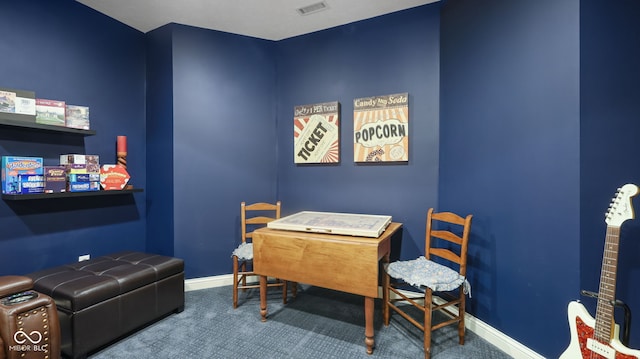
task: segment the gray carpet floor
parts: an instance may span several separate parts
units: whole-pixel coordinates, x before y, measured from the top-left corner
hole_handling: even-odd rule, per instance
[[[298,292],[297,298],[289,300],[288,305],[282,305],[280,290],[270,290],[268,297],[269,316],[267,322],[260,322],[259,303],[259,294],[257,290],[241,293],[239,309],[232,309],[232,290],[230,286],[186,292],[185,309],[182,313],[170,315],[120,340],[89,356],[90,359],[125,358],[147,359],[164,358],[219,358],[223,359],[240,358],[270,359],[283,358],[295,359],[318,358],[354,359],[393,358],[423,358],[422,333],[397,314],[393,315],[390,325],[386,327],[382,324],[381,302],[377,300],[374,324],[376,346],[372,355],[365,354],[363,297],[314,287],[308,287]],[[506,359],[510,357],[467,329],[465,345],[459,345],[455,326],[449,326],[433,332],[432,359],[487,358]]]

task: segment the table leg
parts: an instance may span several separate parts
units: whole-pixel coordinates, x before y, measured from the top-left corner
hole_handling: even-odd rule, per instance
[[[370,297],[365,297],[365,338],[366,350],[367,354],[372,354],[374,346],[374,298]]]
[[[382,263],[382,267],[383,282],[382,291],[383,319],[383,324],[388,327],[389,323],[390,317],[388,302],[389,302],[389,294],[390,278],[385,269],[389,262],[389,258],[390,256],[388,252],[383,258]]]
[[[267,277],[265,276],[260,276],[260,307],[261,321],[266,323],[267,311]]]

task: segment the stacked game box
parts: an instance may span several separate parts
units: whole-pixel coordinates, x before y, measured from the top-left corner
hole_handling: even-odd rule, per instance
[[[90,129],[89,111],[89,107],[85,106],[71,105],[66,105],[66,117],[65,119],[66,127],[88,130]]]
[[[44,176],[41,174],[18,174],[19,182],[19,189],[18,193],[23,194],[42,193],[44,190]]]
[[[22,120],[30,122],[35,122],[36,108],[36,104],[35,93],[30,91],[17,90],[4,88],[0,88],[0,112],[6,113],[2,117],[17,120]]]
[[[66,179],[66,190],[70,192],[95,191],[100,190],[100,172],[99,155],[70,154],[60,155],[60,164],[65,167]]]
[[[2,156],[2,169],[1,173],[2,183],[2,194],[42,193],[44,189],[43,170],[43,157],[38,157]]]
[[[36,99],[35,110],[36,108],[36,123],[44,124],[48,125],[65,126],[65,114],[66,112],[65,101],[42,99]]]
[[[44,166],[44,193],[57,193],[66,191],[66,170],[64,166]]]

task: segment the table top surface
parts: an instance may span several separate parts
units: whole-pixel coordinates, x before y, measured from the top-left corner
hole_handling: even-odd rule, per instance
[[[374,237],[380,236],[391,222],[392,217],[387,215],[378,215],[347,213],[328,212],[302,211],[276,220],[267,224],[267,228],[310,232]]]
[[[287,230],[276,229],[264,227],[256,230],[254,233],[254,238],[257,233],[259,237],[262,234],[276,234],[283,238],[313,239],[331,241],[342,241],[366,243],[378,243],[392,235],[401,228],[402,223],[395,222],[391,222],[379,237],[372,237],[347,235],[317,232],[306,232]]]

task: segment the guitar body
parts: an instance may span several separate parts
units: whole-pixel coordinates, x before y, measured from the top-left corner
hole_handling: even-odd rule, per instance
[[[619,341],[619,326],[615,324],[613,339],[608,343],[603,343],[593,339],[595,320],[581,303],[574,301],[568,305],[568,316],[571,338],[570,344],[560,357],[560,359],[640,359],[640,350],[636,350],[627,348]]]

